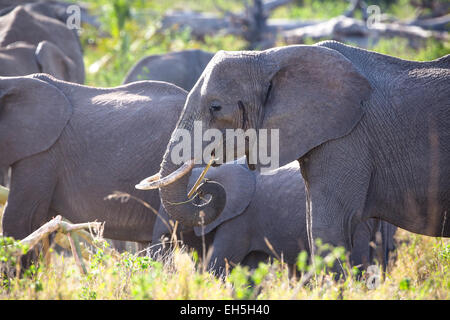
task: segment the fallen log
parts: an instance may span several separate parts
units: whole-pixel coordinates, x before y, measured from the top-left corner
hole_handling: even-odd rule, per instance
[[[375,43],[381,38],[403,37],[409,40],[412,46],[416,47],[422,44],[427,39],[432,38],[442,41],[450,41],[449,33],[445,31],[428,30],[416,25],[385,21],[368,25],[365,21],[341,15],[326,21],[309,21],[278,19],[267,19],[264,27],[249,29],[248,20],[241,20],[235,16],[221,17],[217,14],[192,12],[168,12],[163,20],[162,29],[173,28],[190,28],[192,37],[201,38],[207,35],[228,34],[242,37],[251,43],[249,47],[267,48],[274,45],[278,36],[287,44],[293,44],[304,43],[307,38],[316,41],[324,39],[331,39],[345,42],[350,40],[360,46],[366,47],[370,43]],[[444,23],[449,17],[443,17],[440,21]]]
[[[25,238],[20,240],[20,244],[26,246],[27,250],[25,253],[20,248],[11,254],[17,257],[21,256],[32,250],[37,244],[43,241],[44,245],[44,250],[48,250],[48,241],[49,237],[52,233],[56,233],[55,242],[64,248],[70,249],[77,265],[79,268],[81,273],[86,274],[87,270],[82,258],[89,259],[91,253],[84,247],[80,246],[80,238],[82,238],[95,247],[99,247],[98,242],[106,241],[101,237],[103,225],[99,222],[93,222],[74,224],[59,215],[43,225]],[[115,250],[105,247],[100,248],[107,253],[116,256],[120,256]],[[43,253],[47,258],[47,251]],[[97,236],[96,237],[92,236],[94,232]],[[90,232],[85,231],[87,228]]]
[[[168,11],[163,18],[161,22],[161,30],[172,29],[172,28],[183,29],[189,28],[193,37],[202,38],[208,35],[213,35],[225,30],[227,34],[239,34],[240,32],[238,29],[234,30],[233,25],[229,19],[221,17],[217,14],[213,13],[202,13],[191,11]]]
[[[433,18],[425,19],[416,19],[412,21],[406,23],[406,25],[412,26],[416,26],[420,27],[424,29],[439,31],[449,31],[450,27],[450,14],[449,14],[442,16]]]
[[[406,25],[398,23],[374,23],[369,26],[364,21],[343,16],[338,16],[327,21],[313,25],[298,28],[287,31],[281,33],[284,40],[287,44],[293,44],[302,43],[307,39],[311,39],[316,41],[322,39],[330,39],[342,41],[349,39],[358,42],[365,42],[369,39],[375,42],[382,37],[388,38],[397,37],[403,37],[416,42],[426,40],[430,38],[434,38],[441,41],[449,41],[450,38],[448,32],[444,32],[428,30],[415,26]]]

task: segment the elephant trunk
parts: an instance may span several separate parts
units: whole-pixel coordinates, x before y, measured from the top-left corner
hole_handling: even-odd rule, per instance
[[[226,198],[226,192],[222,185],[216,182],[207,181],[200,185],[197,190],[197,195],[202,197],[209,194],[212,197],[207,202],[201,205],[196,205],[192,199],[188,199],[187,194],[187,189],[189,181],[189,174],[194,164],[193,159],[186,161],[180,168],[172,162],[171,155],[174,147],[178,141],[177,137],[179,136],[177,131],[175,131],[170,142],[162,163],[160,172],[155,176],[145,179],[136,187],[142,189],[159,187],[160,191],[161,201],[166,211],[172,219],[178,221],[186,228],[192,228],[201,224],[207,225],[216,219],[222,212],[225,206]]]

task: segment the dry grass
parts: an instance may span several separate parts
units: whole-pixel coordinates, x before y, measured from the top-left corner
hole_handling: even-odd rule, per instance
[[[287,267],[278,261],[267,264],[260,264],[259,268],[251,272],[246,268],[238,266],[224,279],[217,278],[207,272],[203,272],[197,254],[189,251],[184,247],[177,248],[163,260],[152,260],[146,257],[138,257],[127,253],[117,257],[107,255],[100,249],[87,260],[88,274],[82,275],[70,253],[64,256],[52,251],[52,263],[46,266],[42,262],[39,267],[33,267],[28,270],[23,278],[12,278],[0,287],[0,299],[170,299],[338,299],[441,299],[446,300],[450,298],[450,239],[433,238],[413,234],[400,229],[396,236],[398,247],[385,275],[377,288],[370,290],[363,279],[359,281],[350,275],[351,271],[346,268],[346,279],[335,281],[331,275],[319,272],[306,282],[300,276],[290,277]]]

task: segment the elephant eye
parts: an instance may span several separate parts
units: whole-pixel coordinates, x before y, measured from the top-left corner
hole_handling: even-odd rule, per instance
[[[266,94],[264,102],[264,104],[266,104],[270,96],[270,94],[272,90],[272,81],[270,81]]]
[[[222,108],[223,107],[219,104],[215,102],[211,104],[209,108],[211,112],[216,112],[221,110]]]

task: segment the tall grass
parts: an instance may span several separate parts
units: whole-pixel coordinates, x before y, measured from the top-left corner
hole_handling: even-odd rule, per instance
[[[327,273],[320,267],[300,263],[296,266],[304,271],[293,274],[283,262],[275,260],[270,263],[261,263],[257,269],[251,271],[246,267],[237,266],[225,278],[215,277],[210,273],[204,272],[197,254],[182,246],[177,248],[164,259],[156,260],[124,253],[119,257],[107,255],[101,248],[87,260],[88,275],[81,274],[72,257],[52,252],[52,264],[46,265],[41,261],[39,267],[32,266],[22,278],[12,278],[0,285],[0,299],[84,299],[88,300],[103,299],[269,299],[438,299],[450,299],[450,239],[434,238],[416,235],[400,230],[396,236],[398,245],[396,257],[392,257],[387,272],[374,289],[367,284],[368,274],[357,280],[349,269],[341,252],[335,252],[334,259],[329,259],[327,263],[332,263],[336,257],[343,263],[344,277],[335,281],[332,274]],[[4,263],[7,254],[0,250],[0,263]]]

